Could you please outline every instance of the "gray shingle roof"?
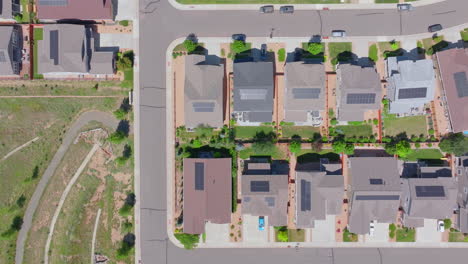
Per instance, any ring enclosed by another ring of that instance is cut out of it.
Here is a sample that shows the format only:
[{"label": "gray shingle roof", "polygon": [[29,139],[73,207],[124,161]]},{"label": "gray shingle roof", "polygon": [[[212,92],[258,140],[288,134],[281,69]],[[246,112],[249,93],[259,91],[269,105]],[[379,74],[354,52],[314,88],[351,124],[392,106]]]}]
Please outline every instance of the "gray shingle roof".
[{"label": "gray shingle roof", "polygon": [[348,163],[348,168],[350,180],[350,190],[351,204],[349,222],[349,228],[350,232],[358,234],[365,234],[369,232],[369,224],[371,220],[377,220],[378,222],[389,223],[394,222],[400,201],[401,188],[397,160],[392,157],[350,157]]},{"label": "gray shingle roof", "polygon": [[323,64],[307,64],[301,61],[287,63],[285,67],[285,120],[289,122],[303,122],[307,120],[307,113],[310,111],[320,111],[325,109],[325,69]]},{"label": "gray shingle roof", "polygon": [[435,78],[434,68],[432,60],[421,60],[415,61],[409,60],[404,57],[389,57],[386,64],[387,68],[388,82],[387,88],[388,90],[387,95],[390,100],[389,112],[397,114],[408,114],[411,112],[411,108],[417,107],[421,110],[425,104],[433,100],[434,96]]},{"label": "gray shingle roof", "polygon": [[339,64],[337,70],[337,89],[336,93],[337,97],[337,109],[338,107],[337,119],[341,121],[364,121],[364,113],[369,110],[376,110],[380,108],[381,98],[381,87],[379,75],[374,68],[369,67],[365,67],[349,64]]},{"label": "gray shingle roof", "polygon": [[272,122],[273,106],[273,95],[274,89],[273,64],[270,62],[236,62],[234,65],[234,101],[233,112],[245,112],[249,113],[247,117],[252,122]]},{"label": "gray shingle roof", "polygon": [[[205,64],[205,56],[199,55],[190,55],[185,57],[185,86],[184,90],[185,96],[185,104],[184,108],[185,116],[185,125],[190,128],[193,128],[203,124],[212,127],[218,128],[223,126],[223,88],[224,68],[220,65],[211,65]],[[206,107],[198,107],[200,106],[208,106]]]},{"label": "gray shingle roof", "polygon": [[[0,26],[0,75],[15,75],[19,74],[19,68],[14,66],[15,64],[19,66],[19,62],[15,61],[15,57],[14,53],[16,52],[18,53],[20,48],[19,48],[12,43],[16,42],[18,46],[20,45],[19,40],[20,42],[19,35],[15,33],[14,26]],[[21,58],[17,58],[18,61]]]}]

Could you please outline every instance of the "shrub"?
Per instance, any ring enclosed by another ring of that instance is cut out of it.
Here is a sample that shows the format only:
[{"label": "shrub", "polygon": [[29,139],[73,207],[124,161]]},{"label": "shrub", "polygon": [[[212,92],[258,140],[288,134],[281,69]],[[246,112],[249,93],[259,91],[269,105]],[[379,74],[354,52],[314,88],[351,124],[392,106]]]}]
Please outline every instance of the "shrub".
[{"label": "shrub", "polygon": [[286,53],[284,48],[282,48],[278,50],[278,61],[283,62],[285,61],[286,57]]},{"label": "shrub", "polygon": [[120,120],[125,119],[125,118],[127,114],[123,109],[119,108],[120,109],[115,110],[113,113],[116,118]]},{"label": "shrub", "polygon": [[127,20],[123,20],[119,22],[119,24],[125,27],[127,27],[129,25],[129,21]]},{"label": "shrub", "polygon": [[119,130],[111,134],[108,139],[111,143],[115,144],[119,144],[123,142],[125,140],[126,136],[124,132]]},{"label": "shrub", "polygon": [[390,42],[392,50],[396,50],[399,49],[399,43],[395,41],[392,41]]},{"label": "shrub", "polygon": [[130,58],[125,56],[123,56],[117,60],[117,69],[122,71],[123,70],[130,68],[134,65],[133,64]]},{"label": "shrub", "polygon": [[338,124],[338,122],[336,118],[334,118],[330,120],[330,124],[333,125],[333,126]]},{"label": "shrub", "polygon": [[420,148],[420,146],[421,146],[419,142],[416,142],[415,145],[416,148]]},{"label": "shrub", "polygon": [[323,52],[324,48],[324,47],[322,43],[317,43],[313,42],[315,43],[309,43],[307,50],[313,55],[317,55]]},{"label": "shrub", "polygon": [[[194,234],[178,233],[179,234],[174,234],[175,236],[183,245],[185,249],[192,249],[196,247],[198,242],[199,242],[199,236],[198,234]],[[232,232],[231,234],[233,235]]]},{"label": "shrub", "polygon": [[188,53],[193,53],[191,52],[195,51],[198,46],[199,45],[192,40],[188,39],[186,39],[183,43],[184,46]]},{"label": "shrub", "polygon": [[192,139],[192,144],[193,148],[198,148],[202,147],[203,143],[198,139],[194,139],[193,141]]},{"label": "shrub", "polygon": [[14,18],[17,23],[22,23],[23,21],[23,15],[19,13],[17,14],[15,14]]},{"label": "shrub", "polygon": [[379,124],[379,120],[377,119],[373,119],[372,122],[373,120],[373,124],[377,126]]},{"label": "shrub", "polygon": [[136,238],[134,234],[130,233],[129,233],[124,236],[121,246],[117,251],[117,259],[122,260],[128,257],[133,248],[135,244],[135,240]]},{"label": "shrub", "polygon": [[376,62],[378,59],[378,53],[377,46],[378,45],[374,44],[369,47],[369,57],[372,61]]},{"label": "shrub", "polygon": [[451,153],[455,154],[456,156],[460,156],[468,152],[468,138],[462,135],[464,134],[460,133],[452,134],[454,133],[450,134],[446,137],[442,139],[439,145],[440,149],[444,152]]},{"label": "shrub", "polygon": [[393,223],[389,225],[389,231],[390,229],[389,236],[389,237],[393,239],[395,236],[396,227],[395,224],[393,224]]},{"label": "shrub", "polygon": [[448,230],[449,229],[451,228],[452,224],[452,223],[451,219],[444,219],[444,228]]},{"label": "shrub", "polygon": [[236,40],[232,43],[231,44],[231,51],[235,53],[235,54],[240,53],[246,50],[246,46],[245,42],[244,42],[240,40]]},{"label": "shrub", "polygon": [[434,129],[433,130],[432,128],[428,130],[428,134],[430,135],[434,135],[435,132]]},{"label": "shrub", "polygon": [[26,199],[26,198],[23,194],[17,199],[16,203],[18,206],[18,207],[22,208],[24,206]]},{"label": "shrub", "polygon": [[289,149],[291,153],[296,154],[301,150],[301,143],[300,139],[293,139],[293,142],[292,140],[289,146]]},{"label": "shrub", "polygon": [[288,242],[288,231],[286,230],[278,230],[277,233],[277,237],[278,241],[283,242]]},{"label": "shrub", "polygon": [[392,139],[391,138],[386,136],[387,137],[383,137],[382,140],[383,143],[390,143]]},{"label": "shrub", "polygon": [[408,141],[404,140],[400,141],[396,144],[396,154],[401,157],[404,158],[410,153],[412,152],[411,147]]}]

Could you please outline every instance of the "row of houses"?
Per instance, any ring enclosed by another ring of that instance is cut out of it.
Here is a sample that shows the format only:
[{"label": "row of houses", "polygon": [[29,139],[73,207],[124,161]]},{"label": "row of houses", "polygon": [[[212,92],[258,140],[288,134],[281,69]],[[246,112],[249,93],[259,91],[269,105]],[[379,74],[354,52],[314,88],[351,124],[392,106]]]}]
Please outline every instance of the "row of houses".
[{"label": "row of houses", "polygon": [[[34,32],[39,31],[41,34],[34,34],[34,44],[36,48],[30,50],[27,61],[35,59],[34,65],[36,65],[35,73],[44,75],[45,78],[51,78],[81,75],[93,75],[97,77],[114,74],[115,70],[115,53],[120,49],[117,47],[100,47],[99,40],[99,34],[90,26],[70,24],[45,24],[34,26]],[[23,32],[24,27],[17,25],[5,25],[0,27],[0,77],[19,77],[23,62],[26,58],[25,53],[27,44],[31,37],[27,32]],[[29,39],[25,41],[23,37],[28,35]]]},{"label": "row of houses", "polygon": [[[415,61],[402,56],[388,58],[386,62],[387,75],[383,80],[374,67],[364,67],[352,64],[338,64],[336,72],[337,87],[336,92],[336,102],[337,110],[336,117],[339,122],[362,121],[366,119],[366,112],[380,110],[382,99],[389,99],[389,113],[399,116],[421,115],[426,113],[429,103],[435,99],[436,76],[440,74],[448,107],[453,132],[468,131],[468,125],[465,121],[468,117],[468,83],[466,77],[468,70],[468,52],[464,49],[449,49],[437,53],[437,60],[440,72],[435,72],[434,62],[428,59]],[[202,55],[188,55],[186,59],[185,96],[185,113],[186,127],[193,128],[203,124],[216,128],[222,126],[226,107],[223,103],[223,99],[231,94],[224,88],[227,81],[223,65]],[[235,61],[233,66],[232,109],[232,117],[238,124],[255,126],[273,121],[273,114],[275,91],[275,75],[273,62],[264,61]],[[327,79],[324,65],[320,63],[309,63],[302,61],[286,62],[284,72],[284,119],[279,121],[293,122],[297,125],[319,126],[325,114],[326,108]],[[386,92],[381,83],[386,82]]]},{"label": "row of houses", "polygon": [[[52,21],[61,20],[114,20],[116,13],[117,1],[111,0],[36,0],[34,3],[34,9],[37,13],[37,18],[41,20],[54,20]],[[0,0],[0,19],[12,19],[17,14],[21,13],[21,8],[20,0]]]},{"label": "row of houses", "polygon": [[[344,203],[348,203],[348,230],[356,234],[369,234],[371,222],[386,223],[395,223],[398,216],[405,227],[424,227],[424,219],[442,219],[451,218],[454,213],[458,216],[454,226],[464,233],[468,233],[468,157],[461,157],[453,174],[450,167],[428,167],[423,164],[407,164],[392,157],[350,157],[344,165],[331,163],[324,159],[319,162],[298,165],[295,169],[295,178],[292,182],[280,164],[256,160],[245,160],[241,180],[241,196],[242,214],[265,217],[269,226],[288,226],[288,212],[291,208],[288,203],[288,188],[290,183],[295,181],[295,212],[294,223],[297,228],[314,228],[316,221],[324,220],[328,215],[340,215]],[[184,233],[199,234],[204,232],[205,223],[227,224],[231,221],[231,158],[211,159],[184,159],[184,170],[183,229]],[[416,175],[412,177],[405,177],[407,168],[415,168]],[[343,172],[348,174],[348,186],[345,186]]]}]

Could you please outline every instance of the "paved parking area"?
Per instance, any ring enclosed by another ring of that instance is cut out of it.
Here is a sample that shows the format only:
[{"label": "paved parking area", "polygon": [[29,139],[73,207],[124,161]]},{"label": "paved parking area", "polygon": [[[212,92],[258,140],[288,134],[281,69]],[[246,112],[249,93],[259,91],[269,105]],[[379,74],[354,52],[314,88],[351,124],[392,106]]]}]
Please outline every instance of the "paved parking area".
[{"label": "paved parking area", "polygon": [[258,216],[244,215],[243,216],[243,220],[242,225],[244,233],[243,241],[247,243],[267,243],[268,241],[268,232],[269,234],[268,228],[269,230],[268,223],[268,217],[265,217],[265,229],[261,231],[258,228]]},{"label": "paved parking area", "polygon": [[389,240],[389,224],[387,223],[376,223],[375,226],[375,230],[373,236],[371,236],[368,234],[366,235],[365,240],[367,242],[371,242],[369,243],[376,242],[388,242]]},{"label": "paved parking area", "polygon": [[215,224],[207,222],[205,225],[206,240],[204,241],[207,243],[229,242],[229,224]]},{"label": "paved parking area", "polygon": [[441,240],[442,233],[438,232],[437,229],[437,220],[435,219],[425,219],[424,222],[424,227],[418,228],[417,227],[416,234],[416,242],[440,242]]},{"label": "paved parking area", "polygon": [[315,221],[315,226],[312,230],[312,241],[315,242],[334,242],[335,240],[335,216],[333,215],[327,215],[325,220],[319,220]]}]

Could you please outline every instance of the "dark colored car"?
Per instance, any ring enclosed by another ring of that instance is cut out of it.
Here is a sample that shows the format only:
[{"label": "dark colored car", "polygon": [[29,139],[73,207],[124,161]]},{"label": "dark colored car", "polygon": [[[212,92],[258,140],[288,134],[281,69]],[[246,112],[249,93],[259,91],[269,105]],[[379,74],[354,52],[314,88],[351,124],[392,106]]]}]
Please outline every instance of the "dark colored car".
[{"label": "dark colored car", "polygon": [[440,24],[436,24],[429,26],[428,29],[429,32],[436,32],[442,30],[442,25]]},{"label": "dark colored car", "polygon": [[245,42],[246,38],[246,35],[244,34],[233,34],[232,37],[233,40],[237,40]]},{"label": "dark colored car", "polygon": [[280,13],[288,14],[289,12],[289,14],[294,13],[294,6],[284,6],[280,7]]},{"label": "dark colored car", "polygon": [[260,7],[260,13],[273,13],[274,11],[274,9],[273,5],[268,5]]}]

